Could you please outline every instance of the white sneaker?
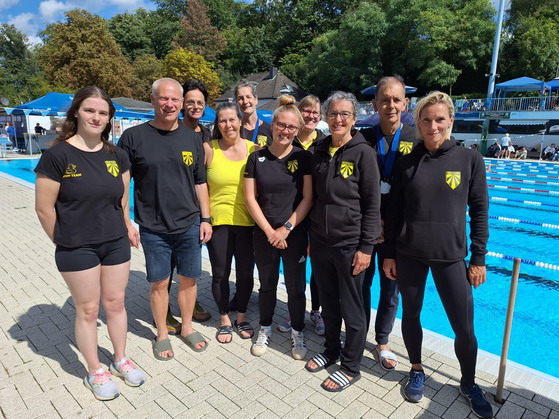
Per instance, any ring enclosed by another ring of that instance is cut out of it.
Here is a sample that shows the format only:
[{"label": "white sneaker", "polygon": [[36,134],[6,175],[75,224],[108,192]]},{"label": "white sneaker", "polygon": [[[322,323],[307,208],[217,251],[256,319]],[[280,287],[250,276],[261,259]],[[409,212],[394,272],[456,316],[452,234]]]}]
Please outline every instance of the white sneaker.
[{"label": "white sneaker", "polygon": [[98,400],[106,401],[115,399],[120,393],[117,385],[113,382],[111,373],[100,368],[94,374],[90,375],[88,374],[83,380],[85,387],[92,391],[94,397]]},{"label": "white sneaker", "polygon": [[307,348],[305,343],[303,331],[299,332],[293,329],[292,332],[292,357],[297,360],[303,360],[306,356],[307,352]]},{"label": "white sneaker", "polygon": [[251,354],[255,356],[262,356],[267,350],[270,338],[272,334],[272,330],[271,326],[266,327],[262,326],[260,330],[256,341],[251,347]]},{"label": "white sneaker", "polygon": [[122,358],[120,362],[115,362],[111,363],[110,368],[110,372],[114,375],[119,377],[123,377],[125,382],[128,386],[137,387],[141,385],[145,382],[145,375],[141,369],[137,367],[137,366],[134,362],[127,358]]}]

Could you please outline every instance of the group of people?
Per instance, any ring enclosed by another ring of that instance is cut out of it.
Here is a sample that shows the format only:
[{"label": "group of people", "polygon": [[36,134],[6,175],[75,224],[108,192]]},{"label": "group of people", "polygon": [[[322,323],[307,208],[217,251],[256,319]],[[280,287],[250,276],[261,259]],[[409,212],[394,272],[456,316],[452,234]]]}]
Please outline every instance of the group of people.
[{"label": "group of people", "polygon": [[[95,87],[82,88],[75,96],[57,143],[46,151],[37,167],[36,208],[43,228],[56,245],[56,263],[71,292],[76,308],[76,341],[89,369],[83,382],[99,400],[110,400],[120,393],[110,374],[123,377],[127,385],[138,386],[146,380],[143,372],[126,355],[126,313],[124,299],[130,260],[130,246],[143,247],[156,335],[151,345],[155,359],[166,361],[174,357],[169,325],[169,288],[174,268],[179,281],[177,297],[181,318],[180,327],[173,326],[179,340],[197,352],[207,350],[209,341],[192,327],[192,319],[196,303],[196,281],[201,275],[201,245],[207,243],[212,271],[212,292],[220,317],[215,340],[223,345],[232,341],[235,331],[241,339],[254,339],[249,351],[255,356],[264,356],[269,349],[281,263],[287,291],[289,318],[281,320],[279,330],[291,333],[293,359],[306,360],[305,368],[312,374],[340,363],[321,385],[328,392],[341,392],[361,378],[360,366],[370,321],[371,284],[378,266],[381,294],[375,321],[375,353],[384,369],[394,371],[399,361],[388,345],[401,293],[403,310],[402,331],[412,368],[403,392],[407,401],[418,402],[423,398],[425,374],[422,365],[420,316],[428,270],[432,275],[456,336],[455,347],[462,374],[460,389],[478,417],[492,417],[492,409],[474,380],[477,348],[473,327],[472,288],[486,282],[485,258],[488,235],[488,200],[483,159],[478,152],[457,146],[450,138],[455,106],[446,94],[435,91],[419,101],[415,108],[416,130],[400,122],[408,103],[402,78],[394,76],[380,79],[373,102],[381,123],[370,129],[356,130],[357,101],[353,94],[336,90],[322,105],[316,96],[307,96],[297,104],[292,96],[282,96],[270,124],[260,120],[256,112],[258,101],[254,85],[243,80],[234,90],[235,102],[218,105],[212,136],[199,122],[208,97],[199,81],[183,85],[168,77],[154,82],[150,98],[155,110],[154,120],[124,131],[117,148],[107,141],[114,108],[106,93]],[[316,332],[325,336],[324,351],[309,358],[304,338],[306,270],[307,257],[311,263],[312,318]],[[98,361],[96,324],[101,299],[114,349],[114,360],[106,372]],[[260,328],[256,331],[245,316],[254,284],[253,273],[255,264],[259,274],[258,308]],[[134,178],[134,217],[138,232],[129,217],[129,179]],[[471,218],[471,260],[467,267],[466,208]],[[229,278],[233,258],[236,272],[236,295],[230,297]],[[328,137],[316,129],[321,113],[329,128]]]}]

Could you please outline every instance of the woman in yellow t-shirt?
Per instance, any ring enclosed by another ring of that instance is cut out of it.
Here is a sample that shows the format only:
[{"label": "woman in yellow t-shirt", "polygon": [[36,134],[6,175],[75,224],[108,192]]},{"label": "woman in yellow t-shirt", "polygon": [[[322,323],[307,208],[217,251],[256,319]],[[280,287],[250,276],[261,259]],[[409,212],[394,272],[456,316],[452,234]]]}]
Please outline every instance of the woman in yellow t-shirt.
[{"label": "woman in yellow t-shirt", "polygon": [[221,343],[230,343],[234,334],[229,312],[229,280],[232,258],[235,257],[236,271],[236,284],[237,316],[234,324],[240,337],[244,339],[250,339],[254,333],[252,326],[246,321],[245,315],[254,284],[253,274],[254,262],[252,238],[254,222],[245,205],[243,176],[248,156],[254,149],[254,143],[242,138],[240,132],[242,117],[236,105],[232,103],[224,103],[217,106],[213,140],[204,144],[206,158],[207,176],[210,198],[210,210],[213,227],[213,238],[207,243],[212,269],[212,292],[220,314],[220,325],[215,338]]}]

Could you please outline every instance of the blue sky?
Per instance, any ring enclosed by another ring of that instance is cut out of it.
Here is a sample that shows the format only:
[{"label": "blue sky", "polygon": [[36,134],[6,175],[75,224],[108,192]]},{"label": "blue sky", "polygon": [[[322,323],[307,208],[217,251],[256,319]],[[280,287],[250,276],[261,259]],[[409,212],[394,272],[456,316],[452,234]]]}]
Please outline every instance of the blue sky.
[{"label": "blue sky", "polygon": [[14,24],[18,29],[29,37],[30,43],[35,44],[41,41],[36,35],[48,24],[63,20],[66,11],[76,8],[80,8],[84,9],[108,19],[116,14],[128,11],[131,12],[141,7],[152,10],[156,8],[151,0],[0,0],[0,23],[7,23]]}]

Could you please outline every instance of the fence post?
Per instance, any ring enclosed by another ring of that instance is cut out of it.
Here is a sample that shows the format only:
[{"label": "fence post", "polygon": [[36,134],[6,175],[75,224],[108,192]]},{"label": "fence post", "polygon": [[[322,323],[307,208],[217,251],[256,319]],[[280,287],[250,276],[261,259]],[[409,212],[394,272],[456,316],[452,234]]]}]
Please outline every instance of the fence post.
[{"label": "fence post", "polygon": [[514,309],[517,290],[518,279],[520,270],[521,260],[520,258],[514,258],[513,269],[511,281],[508,306],[505,326],[501,356],[500,361],[499,371],[495,401],[503,405],[504,401],[502,398],[508,353],[509,349],[510,339]]}]

